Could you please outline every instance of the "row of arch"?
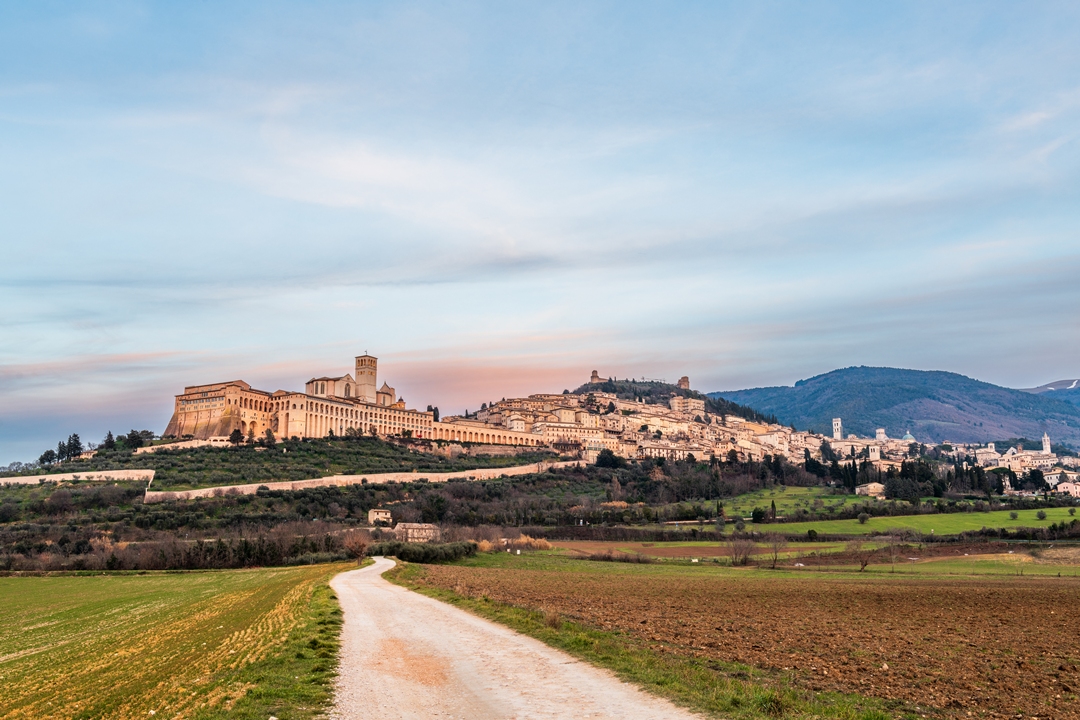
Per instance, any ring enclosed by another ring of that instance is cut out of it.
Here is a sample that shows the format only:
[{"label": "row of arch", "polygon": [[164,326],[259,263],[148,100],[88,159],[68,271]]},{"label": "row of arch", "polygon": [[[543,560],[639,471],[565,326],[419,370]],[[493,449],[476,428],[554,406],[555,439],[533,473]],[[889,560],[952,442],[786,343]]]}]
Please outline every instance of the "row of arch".
[{"label": "row of arch", "polygon": [[437,428],[434,432],[435,440],[448,440],[462,442],[473,442],[533,446],[542,444],[542,440],[535,438],[520,438],[498,432],[483,432],[474,430],[453,428]]}]

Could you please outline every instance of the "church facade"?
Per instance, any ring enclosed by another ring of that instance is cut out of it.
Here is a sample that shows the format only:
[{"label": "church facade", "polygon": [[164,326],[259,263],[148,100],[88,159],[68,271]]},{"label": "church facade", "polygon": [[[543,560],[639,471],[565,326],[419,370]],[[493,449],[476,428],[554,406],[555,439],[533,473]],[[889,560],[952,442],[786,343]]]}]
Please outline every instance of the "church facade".
[{"label": "church facade", "polygon": [[355,358],[354,374],[313,378],[306,383],[304,392],[258,390],[241,380],[186,387],[175,399],[174,412],[163,435],[179,438],[208,439],[212,437],[227,437],[236,429],[246,436],[262,437],[268,429],[278,438],[307,438],[345,435],[350,429],[364,434],[395,435],[429,438],[435,436],[433,413],[407,409],[405,403],[387,383],[377,389],[377,358],[366,354]]}]

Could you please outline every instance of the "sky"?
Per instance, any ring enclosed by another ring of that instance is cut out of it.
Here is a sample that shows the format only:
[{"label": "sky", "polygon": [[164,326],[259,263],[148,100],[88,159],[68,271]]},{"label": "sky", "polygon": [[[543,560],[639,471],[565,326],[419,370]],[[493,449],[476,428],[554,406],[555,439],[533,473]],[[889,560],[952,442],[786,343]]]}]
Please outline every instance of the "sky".
[{"label": "sky", "polygon": [[241,378],[264,390],[300,389],[310,376],[351,372],[353,356],[367,351],[380,358],[380,373],[413,408],[434,405],[450,415],[502,397],[575,388],[595,369],[603,376],[678,379],[704,391],[786,384],[840,367],[869,365],[948,370],[1015,388],[1080,376],[1080,275],[1080,5],[1073,3],[870,3],[620,2],[0,3],[0,463],[31,460],[73,431],[97,443],[107,430],[163,429],[183,386]]}]

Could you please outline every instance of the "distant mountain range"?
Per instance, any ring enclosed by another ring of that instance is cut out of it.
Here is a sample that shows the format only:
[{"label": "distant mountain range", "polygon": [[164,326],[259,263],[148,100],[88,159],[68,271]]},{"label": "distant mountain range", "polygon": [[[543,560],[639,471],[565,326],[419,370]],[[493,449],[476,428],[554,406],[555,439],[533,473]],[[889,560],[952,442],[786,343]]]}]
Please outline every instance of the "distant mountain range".
[{"label": "distant mountain range", "polygon": [[1005,388],[949,372],[867,367],[850,367],[796,382],[794,386],[769,387],[709,393],[710,397],[722,398],[776,417],[782,423],[831,436],[831,418],[842,417],[844,432],[873,437],[876,428],[884,428],[890,437],[899,438],[909,431],[919,442],[985,442],[1019,437],[1040,438],[1046,431],[1054,442],[1080,448],[1080,382],[1069,380],[1027,390]]},{"label": "distant mountain range", "polygon": [[1047,384],[1036,388],[1026,389],[1023,391],[1034,394],[1042,395],[1071,403],[1080,407],[1080,379],[1071,379],[1069,380],[1062,380]]}]

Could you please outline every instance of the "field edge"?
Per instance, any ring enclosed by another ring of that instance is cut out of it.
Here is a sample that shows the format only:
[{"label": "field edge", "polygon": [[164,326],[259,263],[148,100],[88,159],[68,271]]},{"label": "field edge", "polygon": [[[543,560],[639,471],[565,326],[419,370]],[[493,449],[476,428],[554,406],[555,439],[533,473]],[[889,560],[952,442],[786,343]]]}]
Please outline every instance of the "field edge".
[{"label": "field edge", "polygon": [[918,719],[918,714],[901,704],[876,698],[830,692],[818,693],[794,686],[782,673],[770,672],[735,663],[726,663],[657,652],[646,643],[622,633],[585,626],[539,610],[490,600],[470,598],[450,590],[424,585],[424,566],[398,561],[398,566],[383,574],[388,581],[506,626],[591,664],[611,671],[621,679],[683,707],[708,716],[752,720],[768,718],[835,718],[839,720],[882,720],[895,717]]}]

